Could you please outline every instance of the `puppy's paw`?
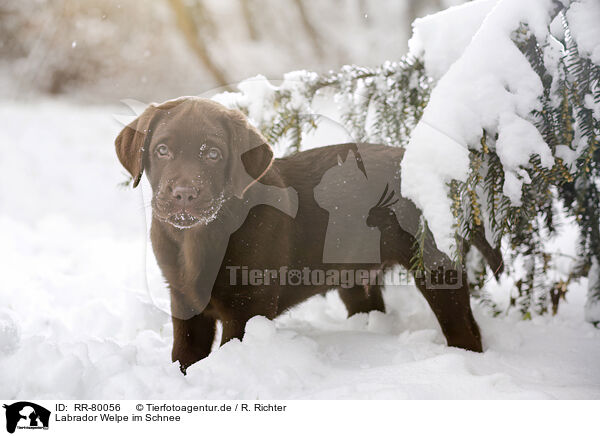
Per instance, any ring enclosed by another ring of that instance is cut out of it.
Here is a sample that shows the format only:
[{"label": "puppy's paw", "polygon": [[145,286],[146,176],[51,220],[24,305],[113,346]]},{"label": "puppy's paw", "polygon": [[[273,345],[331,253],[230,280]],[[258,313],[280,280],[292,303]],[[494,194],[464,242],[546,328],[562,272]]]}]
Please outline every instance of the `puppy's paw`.
[{"label": "puppy's paw", "polygon": [[192,349],[175,349],[174,347],[172,355],[172,362],[179,362],[179,368],[183,375],[187,375],[187,370],[190,366],[199,361],[205,358],[208,354],[196,351]]},{"label": "puppy's paw", "polygon": [[180,364],[179,368],[182,373],[184,376],[187,375],[187,367],[180,363]]}]

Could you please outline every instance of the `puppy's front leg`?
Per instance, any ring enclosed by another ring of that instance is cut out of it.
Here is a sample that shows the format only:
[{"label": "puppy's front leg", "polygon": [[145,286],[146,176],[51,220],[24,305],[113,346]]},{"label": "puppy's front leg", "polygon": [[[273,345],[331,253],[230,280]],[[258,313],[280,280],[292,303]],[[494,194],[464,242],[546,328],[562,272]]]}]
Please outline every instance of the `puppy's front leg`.
[{"label": "puppy's front leg", "polygon": [[176,317],[172,316],[173,330],[173,337],[172,362],[179,361],[181,371],[185,376],[187,367],[208,356],[211,350],[215,335],[216,320],[204,314],[200,314],[186,320],[180,319]]},{"label": "puppy's front leg", "polygon": [[186,296],[195,293],[182,291],[188,289],[181,279],[183,273],[180,263],[180,246],[169,237],[162,224],[153,218],[151,232],[152,246],[158,263],[170,287],[173,334],[172,362],[179,361],[181,370],[185,375],[187,367],[204,358],[210,353],[215,334],[216,320],[202,312],[192,309],[203,305],[192,304]]},{"label": "puppy's front leg", "polygon": [[250,288],[244,291],[230,292],[230,300],[225,303],[226,310],[223,310],[220,315],[220,319],[222,322],[222,336],[221,345],[235,338],[242,340],[244,335],[247,321],[254,316],[263,316],[269,319],[274,319],[277,315],[279,295],[279,289],[275,287],[271,288]]}]

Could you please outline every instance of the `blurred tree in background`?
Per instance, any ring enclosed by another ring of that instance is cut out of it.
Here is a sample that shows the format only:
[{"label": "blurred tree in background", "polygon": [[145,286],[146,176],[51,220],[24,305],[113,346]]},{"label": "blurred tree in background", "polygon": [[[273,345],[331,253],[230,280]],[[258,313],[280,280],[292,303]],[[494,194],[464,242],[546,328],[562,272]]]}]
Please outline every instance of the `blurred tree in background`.
[{"label": "blurred tree in background", "polygon": [[34,97],[38,94],[63,94],[89,101],[112,101],[127,97],[145,100],[160,100],[184,94],[198,94],[215,87],[227,85],[260,73],[272,78],[280,78],[284,72],[302,68],[324,72],[350,63],[373,66],[387,59],[398,59],[406,52],[406,42],[411,32],[410,23],[418,16],[439,10],[464,0],[361,0],[341,1],[291,0],[274,2],[266,0],[51,0],[6,0],[0,3],[0,95],[9,98]]}]

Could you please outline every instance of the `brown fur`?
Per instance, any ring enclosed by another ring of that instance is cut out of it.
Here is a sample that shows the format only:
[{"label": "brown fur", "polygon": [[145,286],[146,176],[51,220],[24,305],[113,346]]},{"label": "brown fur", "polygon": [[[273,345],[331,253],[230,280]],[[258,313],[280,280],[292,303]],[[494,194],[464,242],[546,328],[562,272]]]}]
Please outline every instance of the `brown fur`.
[{"label": "brown fur", "polygon": [[[134,187],[138,184],[142,171],[146,171],[154,193],[151,237],[154,253],[170,288],[173,313],[174,339],[172,359],[179,362],[184,373],[186,368],[209,354],[215,336],[215,324],[219,319],[223,324],[222,344],[233,338],[242,338],[247,320],[258,314],[271,319],[313,295],[328,291],[328,285],[281,286],[278,282],[260,286],[231,286],[228,266],[246,266],[263,270],[289,268],[383,270],[397,264],[409,267],[415,241],[414,236],[391,220],[392,215],[373,209],[367,224],[381,231],[381,262],[376,264],[323,263],[323,249],[329,215],[315,200],[314,190],[326,172],[351,153],[362,163],[356,144],[343,144],[318,148],[273,161],[271,150],[262,136],[246,122],[241,113],[226,109],[210,100],[183,98],[149,108],[135,121],[124,129],[116,140],[117,153],[121,162],[134,178]],[[466,276],[461,271],[462,285],[457,289],[428,289],[426,278],[417,278],[416,283],[434,312],[450,345],[476,351],[482,350],[479,330],[471,312]],[[358,286],[338,291],[350,314],[385,309],[379,286]],[[253,183],[282,190],[282,202],[291,201],[286,189],[297,191],[297,209],[295,217],[260,201],[247,205],[257,188],[249,189]],[[377,145],[361,144],[361,153],[372,161],[399,165],[404,151],[400,148]],[[224,192],[225,201],[216,219],[207,223],[195,224],[214,199],[220,192]],[[196,154],[200,143],[221,150],[222,159],[214,162]],[[177,210],[185,212],[187,228],[177,228],[169,219]],[[448,259],[436,249],[429,234],[428,257],[447,263]],[[498,253],[480,236],[474,244],[495,262],[491,253]],[[160,143],[168,144],[170,157],[159,157],[156,150]],[[402,211],[409,209],[418,214],[412,203],[400,197],[404,204]],[[216,270],[214,283],[206,283],[211,268]],[[173,197],[181,189],[189,200]],[[215,247],[223,247],[222,259],[214,264],[219,255]],[[238,217],[246,217],[237,225]]]}]

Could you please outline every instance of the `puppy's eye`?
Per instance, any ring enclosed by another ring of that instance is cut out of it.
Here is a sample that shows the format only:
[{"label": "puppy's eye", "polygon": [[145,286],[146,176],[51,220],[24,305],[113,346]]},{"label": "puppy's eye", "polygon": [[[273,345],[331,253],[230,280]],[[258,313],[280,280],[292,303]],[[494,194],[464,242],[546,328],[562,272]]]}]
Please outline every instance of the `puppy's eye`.
[{"label": "puppy's eye", "polygon": [[220,159],[221,157],[221,153],[219,149],[214,147],[209,149],[206,155],[208,158],[209,159],[215,161]]},{"label": "puppy's eye", "polygon": [[167,146],[165,144],[161,144],[156,148],[156,152],[159,156],[164,157],[168,155],[169,154],[169,150]]}]

